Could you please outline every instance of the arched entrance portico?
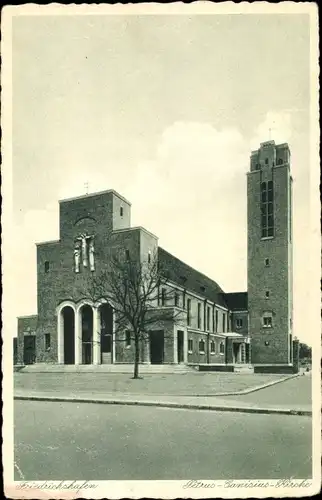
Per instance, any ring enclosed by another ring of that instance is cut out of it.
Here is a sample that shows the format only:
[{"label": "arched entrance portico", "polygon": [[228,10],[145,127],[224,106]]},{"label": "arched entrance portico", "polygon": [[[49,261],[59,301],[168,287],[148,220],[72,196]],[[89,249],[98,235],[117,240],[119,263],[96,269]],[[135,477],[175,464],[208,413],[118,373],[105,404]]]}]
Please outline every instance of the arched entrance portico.
[{"label": "arched entrance portico", "polygon": [[114,326],[114,313],[113,309],[109,304],[100,302],[95,304],[88,301],[82,301],[76,305],[73,301],[66,301],[57,307],[57,328],[58,350],[58,363],[65,364],[90,364],[113,363],[115,358],[115,342],[113,334]]}]

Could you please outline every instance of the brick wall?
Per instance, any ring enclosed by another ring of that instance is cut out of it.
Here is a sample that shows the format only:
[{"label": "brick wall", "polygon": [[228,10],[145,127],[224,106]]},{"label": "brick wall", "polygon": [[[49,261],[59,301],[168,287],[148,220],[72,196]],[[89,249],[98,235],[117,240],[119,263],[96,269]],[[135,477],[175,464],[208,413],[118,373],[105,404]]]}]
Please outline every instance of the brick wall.
[{"label": "brick wall", "polygon": [[[220,364],[225,362],[225,355],[220,354],[220,350],[219,346],[221,341],[225,341],[225,339],[216,336],[212,334],[208,336],[205,332],[193,332],[188,330],[188,340],[192,338],[193,344],[193,350],[191,354],[188,350],[188,363],[197,364],[203,364],[208,363],[208,358],[210,364]],[[203,354],[199,352],[199,342],[202,338],[205,343],[205,350]],[[214,355],[210,351],[210,344],[213,339],[215,342],[216,351]],[[209,356],[208,353],[208,347],[209,349]],[[209,346],[207,345],[209,340]]]},{"label": "brick wall", "polygon": [[[231,331],[246,335],[248,334],[248,311],[234,312],[234,310],[231,314]],[[242,322],[242,326],[240,327],[237,326],[237,320],[241,320]]]},{"label": "brick wall", "polygon": [[[60,230],[61,240],[37,245],[38,310],[39,317],[37,335],[37,361],[57,361],[57,324],[56,309],[59,304],[66,300],[71,300],[76,302],[86,295],[88,288],[88,281],[91,275],[91,269],[80,266],[80,273],[75,273],[74,266],[74,239],[83,232],[94,235],[95,249],[95,273],[98,274],[103,270],[108,268],[111,253],[120,254],[121,249],[128,248],[131,258],[139,260],[140,252],[141,229],[112,232],[113,225],[119,228],[130,220],[130,206],[112,192],[108,192],[95,196],[90,196],[68,201],[60,202]],[[49,333],[51,337],[51,348],[49,353],[44,351],[44,334]],[[49,262],[49,268],[46,273],[45,262]],[[123,209],[123,216],[119,215],[121,205]]]},{"label": "brick wall", "polygon": [[17,364],[24,364],[24,339],[25,335],[37,335],[38,319],[38,315],[32,315],[30,316],[18,317],[17,336]]}]

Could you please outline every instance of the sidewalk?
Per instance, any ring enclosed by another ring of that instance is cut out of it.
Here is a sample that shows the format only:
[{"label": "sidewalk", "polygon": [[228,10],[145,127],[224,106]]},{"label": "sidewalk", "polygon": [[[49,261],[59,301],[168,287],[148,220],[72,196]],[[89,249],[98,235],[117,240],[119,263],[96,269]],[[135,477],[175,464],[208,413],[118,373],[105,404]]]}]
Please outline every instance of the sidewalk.
[{"label": "sidewalk", "polygon": [[53,392],[25,391],[20,389],[15,391],[14,398],[16,400],[49,401],[83,403],[108,404],[121,405],[153,406],[164,408],[195,409],[201,410],[222,411],[267,414],[280,414],[291,415],[312,416],[312,410],[311,405],[280,405],[276,406],[267,403],[264,407],[260,407],[254,403],[247,402],[240,400],[228,400],[221,397],[212,397],[202,396],[198,397],[180,396],[145,395],[107,393],[98,395],[91,393],[85,393],[61,392],[53,394]]},{"label": "sidewalk", "polygon": [[156,399],[160,396],[166,395],[171,396],[205,397],[212,396],[226,396],[256,391],[268,386],[282,383],[297,375],[257,374],[207,373],[198,372],[183,374],[149,374],[139,380],[135,380],[128,374],[89,373],[85,372],[75,373],[28,373],[20,372],[14,374],[14,383],[15,391],[30,391],[59,393],[72,392],[78,395],[84,393],[99,395],[112,394],[131,394],[135,397],[139,394],[155,395]]}]

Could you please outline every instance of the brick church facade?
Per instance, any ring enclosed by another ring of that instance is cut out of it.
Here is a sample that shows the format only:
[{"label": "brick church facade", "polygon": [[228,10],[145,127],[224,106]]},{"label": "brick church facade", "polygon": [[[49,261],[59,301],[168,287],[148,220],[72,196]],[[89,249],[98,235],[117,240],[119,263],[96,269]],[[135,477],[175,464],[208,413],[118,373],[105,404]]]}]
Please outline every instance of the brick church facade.
[{"label": "brick church facade", "polygon": [[174,292],[171,299],[159,293],[154,307],[161,319],[151,327],[147,341],[141,345],[140,362],[148,364],[179,364],[221,367],[232,367],[238,365],[291,366],[293,361],[292,320],[292,181],[290,174],[290,152],[287,144],[276,145],[273,140],[261,144],[259,149],[251,153],[250,170],[247,175],[248,231],[248,292],[225,293],[216,282],[181,261],[159,246],[157,237],[142,227],[131,227],[131,204],[115,191],[110,190],[60,201],[60,240],[37,244],[37,315],[18,318],[17,360],[19,364],[44,363],[75,364],[101,364],[134,363],[134,346],[127,330],[116,332],[112,306],[107,303],[94,303],[78,294],[89,274],[100,272],[112,251],[126,252],[136,261],[142,263],[155,254],[159,263],[168,270],[167,285]]}]

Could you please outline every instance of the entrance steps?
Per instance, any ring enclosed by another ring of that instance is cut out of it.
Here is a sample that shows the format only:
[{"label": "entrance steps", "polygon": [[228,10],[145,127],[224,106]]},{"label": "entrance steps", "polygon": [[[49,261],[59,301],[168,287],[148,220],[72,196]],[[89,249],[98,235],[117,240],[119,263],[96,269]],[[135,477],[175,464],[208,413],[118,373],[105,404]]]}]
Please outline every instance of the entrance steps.
[{"label": "entrance steps", "polygon": [[[111,364],[89,365],[70,365],[42,363],[35,363],[37,364],[27,365],[20,370],[23,373],[109,373],[132,374],[134,370],[134,364]],[[197,368],[196,368],[182,364],[163,364],[157,365],[139,364],[139,374],[184,374],[193,372],[197,372]]]},{"label": "entrance steps", "polygon": [[238,365],[234,365],[234,373],[239,373],[248,374],[246,373],[253,374],[254,372],[254,368],[252,365],[244,364],[236,364]]}]

